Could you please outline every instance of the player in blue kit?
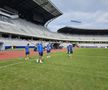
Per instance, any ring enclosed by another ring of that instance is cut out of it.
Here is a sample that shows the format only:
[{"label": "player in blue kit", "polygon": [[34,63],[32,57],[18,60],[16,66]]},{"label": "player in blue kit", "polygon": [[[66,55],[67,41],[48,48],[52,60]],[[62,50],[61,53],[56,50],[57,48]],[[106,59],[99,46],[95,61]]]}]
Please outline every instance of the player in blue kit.
[{"label": "player in blue kit", "polygon": [[25,45],[25,53],[26,57],[25,55],[25,60],[29,60],[29,56],[30,52],[29,47],[29,42],[26,47]]},{"label": "player in blue kit", "polygon": [[52,57],[50,56],[51,50],[51,44],[49,42],[46,47],[47,54],[47,58],[48,58]]},{"label": "player in blue kit", "polygon": [[43,55],[43,47],[42,43],[38,43],[37,46],[37,50],[39,55],[39,59],[37,59],[37,62],[42,63],[43,63],[42,57]]},{"label": "player in blue kit", "polygon": [[67,47],[67,53],[70,57],[73,53],[73,46],[70,42],[69,45]]}]

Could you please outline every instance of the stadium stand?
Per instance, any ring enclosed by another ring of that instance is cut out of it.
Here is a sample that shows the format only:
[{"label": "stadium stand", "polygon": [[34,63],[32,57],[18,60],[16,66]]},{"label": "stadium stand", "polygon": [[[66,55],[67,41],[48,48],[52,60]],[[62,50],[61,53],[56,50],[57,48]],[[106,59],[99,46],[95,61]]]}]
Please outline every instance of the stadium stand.
[{"label": "stadium stand", "polygon": [[72,38],[70,39],[78,43],[80,43],[78,44],[82,47],[102,47],[100,48],[104,47],[104,48],[108,47],[108,30],[106,29],[107,30],[97,29],[99,30],[93,29],[95,30],[91,29],[86,29],[78,28],[68,27],[64,27],[60,29],[59,28],[58,33],[66,34],[70,36]]},{"label": "stadium stand", "polygon": [[86,48],[84,47],[88,48],[92,48],[90,47],[95,48],[107,48],[108,46],[108,44],[96,43],[83,43],[79,44],[80,46],[80,47],[84,48],[82,47]]}]

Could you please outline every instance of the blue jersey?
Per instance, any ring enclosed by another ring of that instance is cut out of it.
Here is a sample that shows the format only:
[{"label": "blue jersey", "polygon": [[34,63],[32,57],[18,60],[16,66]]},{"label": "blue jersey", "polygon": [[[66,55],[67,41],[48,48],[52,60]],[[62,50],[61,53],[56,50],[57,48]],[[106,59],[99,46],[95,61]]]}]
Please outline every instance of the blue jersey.
[{"label": "blue jersey", "polygon": [[70,51],[68,52],[73,51],[73,45],[68,45],[67,47],[67,51]]},{"label": "blue jersey", "polygon": [[49,43],[46,48],[48,52],[49,51],[51,50],[51,45]]},{"label": "blue jersey", "polygon": [[25,46],[25,52],[29,52],[29,46]]},{"label": "blue jersey", "polygon": [[42,43],[39,43],[37,46],[37,51],[39,52],[43,52],[43,47]]}]

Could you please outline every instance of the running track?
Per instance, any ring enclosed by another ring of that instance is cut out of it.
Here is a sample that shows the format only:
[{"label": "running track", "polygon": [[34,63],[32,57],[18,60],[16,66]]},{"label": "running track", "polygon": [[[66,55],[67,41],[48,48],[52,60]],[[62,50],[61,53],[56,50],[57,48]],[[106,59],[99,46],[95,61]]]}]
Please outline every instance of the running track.
[{"label": "running track", "polygon": [[[14,50],[10,51],[1,51],[0,54],[0,61],[1,61],[9,59],[20,58],[25,57],[25,51],[23,50]],[[35,55],[39,53],[32,51],[34,50],[30,50],[30,56],[34,56]],[[62,52],[66,50],[64,49],[59,49],[55,50],[52,50],[52,52]]]}]

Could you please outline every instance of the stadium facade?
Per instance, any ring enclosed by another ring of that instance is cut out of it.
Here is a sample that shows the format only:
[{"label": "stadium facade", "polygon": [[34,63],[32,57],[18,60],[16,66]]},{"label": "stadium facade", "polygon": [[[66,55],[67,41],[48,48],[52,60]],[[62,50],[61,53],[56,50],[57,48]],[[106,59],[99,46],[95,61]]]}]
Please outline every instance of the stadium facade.
[{"label": "stadium facade", "polygon": [[30,46],[33,47],[34,47],[34,44],[38,43],[39,39],[43,39],[45,41],[44,45],[45,44],[47,43],[45,42],[50,40],[50,42],[55,43],[57,43],[54,45],[60,45],[66,46],[66,41],[71,41],[77,43],[77,42],[80,43],[86,42],[93,43],[100,43],[100,42],[105,44],[105,47],[108,42],[108,35],[100,35],[102,36],[96,35],[89,35],[85,37],[84,35],[73,35],[66,33],[55,33],[51,32],[44,26],[47,22],[60,16],[61,14],[62,16],[62,12],[58,10],[54,4],[49,0],[0,0],[0,50],[2,50],[10,48],[14,46],[14,47],[19,48],[24,48],[27,43],[30,43]]}]

